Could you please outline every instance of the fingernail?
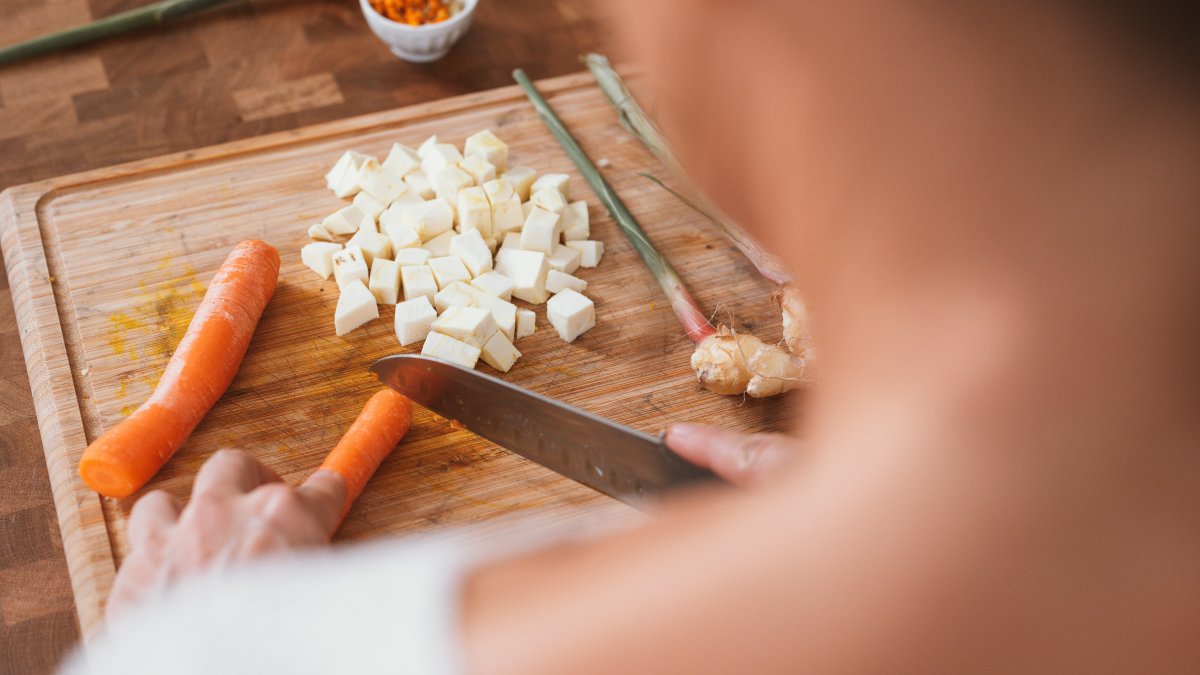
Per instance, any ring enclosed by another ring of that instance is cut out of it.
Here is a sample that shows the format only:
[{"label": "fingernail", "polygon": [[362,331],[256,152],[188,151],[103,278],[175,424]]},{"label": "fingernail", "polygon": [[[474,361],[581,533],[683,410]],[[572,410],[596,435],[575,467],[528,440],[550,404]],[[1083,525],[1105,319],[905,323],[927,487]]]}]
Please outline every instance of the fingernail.
[{"label": "fingernail", "polygon": [[674,423],[669,426],[667,430],[667,436],[672,439],[685,441],[695,437],[700,433],[701,428],[699,425],[688,423]]}]

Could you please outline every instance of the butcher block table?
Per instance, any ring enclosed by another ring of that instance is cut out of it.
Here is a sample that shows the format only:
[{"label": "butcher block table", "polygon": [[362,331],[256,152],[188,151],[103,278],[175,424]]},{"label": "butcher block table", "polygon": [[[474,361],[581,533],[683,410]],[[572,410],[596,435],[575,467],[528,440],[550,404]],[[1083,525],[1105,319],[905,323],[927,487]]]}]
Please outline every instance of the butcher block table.
[{"label": "butcher block table", "polygon": [[[47,671],[76,636],[75,616],[85,635],[97,628],[113,575],[126,551],[125,522],[134,499],[101,499],[81,483],[74,468],[86,444],[135,409],[154,385],[217,266],[238,240],[254,237],[276,245],[284,259],[279,286],[230,391],[149,486],[185,497],[198,466],[218,447],[242,446],[293,483],[311,473],[378,384],[365,368],[375,357],[404,352],[391,333],[391,308],[383,308],[382,319],[339,339],[332,332],[337,286],[312,274],[298,260],[307,225],[341,206],[320,177],[344,149],[384,156],[393,141],[415,146],[432,132],[456,144],[478,129],[491,128],[509,143],[512,162],[572,174],[573,194],[589,202],[594,234],[608,249],[600,267],[581,271],[597,304],[597,327],[570,345],[559,340],[538,307],[538,333],[517,343],[525,355],[505,379],[654,434],[670,421],[707,421],[751,431],[781,427],[785,403],[717,397],[697,387],[687,362],[691,346],[653,279],[515,86],[446,98],[463,86],[452,77],[476,67],[473,83],[503,84],[512,65],[549,75],[528,48],[489,62],[511,42],[533,41],[509,15],[519,5],[561,29],[548,51],[589,50],[597,30],[588,4],[562,2],[549,14],[541,3],[508,3],[504,12],[483,1],[475,27],[432,79],[426,70],[392,61],[345,5],[301,2],[304,12],[258,3],[209,17],[215,25],[177,28],[176,43],[193,41],[209,75],[238,79],[213,64],[236,53],[236,44],[211,37],[267,21],[324,45],[325,59],[306,62],[335,83],[329,91],[296,84],[298,73],[269,72],[271,83],[233,91],[234,115],[222,131],[198,132],[165,142],[165,151],[205,144],[211,133],[233,142],[16,186],[0,196],[0,231],[11,301],[0,306],[4,407],[0,412],[0,614],[0,672]],[[338,542],[488,522],[516,513],[530,526],[623,518],[629,508],[512,454],[420,410],[409,435],[372,481],[337,535]],[[660,248],[673,260],[704,306],[769,340],[780,336],[768,286],[713,228],[636,172],[664,170],[622,129],[588,75],[572,75],[539,83],[592,157],[607,159],[605,173]],[[25,134],[3,139],[25,163],[2,166],[7,181],[122,159],[119,138],[78,139],[77,164],[30,149],[47,142],[31,120]],[[166,47],[160,36],[144,35],[125,44],[100,46],[97,79],[118,79]],[[155,114],[213,116],[161,98],[140,108],[126,100],[121,118],[140,125]],[[12,83],[37,71],[38,61],[0,72],[0,94],[10,107]],[[82,91],[69,97],[79,127],[94,110]],[[41,61],[45,69],[79,69],[77,53]],[[381,112],[262,135],[268,131],[380,108]],[[211,90],[193,90],[190,105],[202,107]],[[177,89],[168,66],[159,86]],[[406,72],[429,86],[403,83]],[[353,76],[364,71],[375,73],[366,84]],[[576,70],[576,63],[563,57],[562,70]],[[346,107],[357,92],[365,101]],[[120,54],[140,45],[141,55]],[[155,146],[135,149],[156,156]]]}]

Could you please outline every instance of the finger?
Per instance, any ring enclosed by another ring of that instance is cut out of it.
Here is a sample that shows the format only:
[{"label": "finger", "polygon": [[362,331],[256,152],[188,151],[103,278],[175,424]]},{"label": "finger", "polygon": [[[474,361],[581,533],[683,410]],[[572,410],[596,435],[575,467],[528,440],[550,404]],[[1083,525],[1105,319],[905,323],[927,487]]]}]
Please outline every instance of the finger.
[{"label": "finger", "polygon": [[741,434],[718,426],[683,424],[675,424],[668,428],[665,440],[670,449],[689,461],[707,468],[735,485],[748,486],[757,484],[768,478],[789,461],[794,454],[793,447],[794,441],[785,436],[777,434]]},{"label": "finger", "polygon": [[106,601],[105,610],[106,619],[112,620],[132,607],[142,603],[147,598],[159,590],[147,581],[156,578],[157,570],[157,562],[152,557],[134,549],[123,561]]},{"label": "finger", "polygon": [[165,539],[167,532],[178,520],[182,506],[178,499],[163,490],[155,490],[141,497],[134,505],[129,518],[128,531],[129,542],[132,549],[150,548],[159,546]]},{"label": "finger", "polygon": [[241,450],[235,449],[223,449],[217,451],[201,468],[195,480],[193,488],[193,496],[208,494],[231,496],[246,493],[265,483],[281,481],[280,477],[273,471]]},{"label": "finger", "polygon": [[319,523],[330,536],[336,531],[350,505],[346,503],[346,486],[344,478],[338,473],[327,470],[317,470],[297,489],[302,498]]}]

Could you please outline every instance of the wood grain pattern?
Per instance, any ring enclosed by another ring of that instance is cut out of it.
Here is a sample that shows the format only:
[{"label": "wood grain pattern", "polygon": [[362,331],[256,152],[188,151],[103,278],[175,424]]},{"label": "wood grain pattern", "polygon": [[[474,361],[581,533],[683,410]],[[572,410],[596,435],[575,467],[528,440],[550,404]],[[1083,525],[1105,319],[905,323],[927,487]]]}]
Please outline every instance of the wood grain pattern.
[{"label": "wood grain pattern", "polygon": [[[537,78],[579,71],[579,54],[603,47],[606,31],[599,14],[608,4],[589,0],[483,0],[471,31],[446,58],[434,65],[400,63],[370,34],[353,0],[243,0],[157,30],[134,33],[0,69],[0,188],[416,103],[508,84],[510,69],[520,65]],[[6,274],[0,273],[0,428],[0,541],[12,545],[0,568],[0,675],[48,673],[77,636],[73,603],[58,590],[68,586],[67,571]],[[7,0],[0,26],[2,44],[144,4],[147,0]],[[278,85],[325,74],[334,78],[344,102],[250,121],[243,120],[231,92]],[[10,590],[39,600],[39,617],[3,604]]]},{"label": "wood grain pattern", "polygon": [[[539,307],[539,332],[517,344],[526,355],[506,379],[654,434],[670,421],[707,421],[751,431],[781,427],[785,402],[718,397],[698,388],[687,362],[692,347],[645,268],[515,86],[20,187],[6,192],[0,229],[81,625],[95,628],[114,569],[124,553],[124,521],[134,500],[100,500],[78,480],[74,465],[87,442],[127,414],[148,394],[185,327],[208,279],[236,241],[253,236],[277,245],[284,259],[280,285],[230,390],[151,485],[184,497],[200,464],[219,446],[244,446],[290,481],[309,474],[377,385],[364,367],[377,357],[402,351],[391,332],[389,308],[379,321],[338,339],[330,326],[337,288],[301,266],[298,253],[307,225],[343,204],[323,187],[322,173],[348,147],[382,156],[393,141],[416,145],[431,132],[458,144],[475,130],[491,127],[509,143],[514,162],[574,174],[574,190],[591,205],[594,235],[608,247],[602,267],[581,272],[597,305],[598,326],[570,346],[557,339]],[[388,459],[338,534],[343,542],[482,521],[517,512],[538,511],[541,523],[621,517],[628,508],[459,430],[427,413],[420,413],[400,451]],[[635,172],[660,166],[623,131],[589,76],[580,74],[543,83],[548,96],[591,156],[609,160],[608,177],[659,246],[669,253],[707,308],[736,308],[740,327],[753,326],[767,340],[780,337],[776,311],[769,301],[769,287],[712,227]]]},{"label": "wood grain pattern", "polygon": [[[400,62],[368,31],[357,2],[350,0],[241,0],[150,30],[139,31],[70,51],[0,67],[0,142],[13,141],[0,164],[0,187],[264,134],[509,84],[511,69],[522,66],[535,79],[580,71],[579,54],[600,48],[605,32],[601,18],[604,3],[581,0],[484,0],[477,10],[471,30],[445,58],[431,65]],[[147,0],[19,0],[21,7],[8,7],[0,24],[0,45],[144,4]],[[245,108],[242,99],[266,96],[274,91],[274,105]]]}]

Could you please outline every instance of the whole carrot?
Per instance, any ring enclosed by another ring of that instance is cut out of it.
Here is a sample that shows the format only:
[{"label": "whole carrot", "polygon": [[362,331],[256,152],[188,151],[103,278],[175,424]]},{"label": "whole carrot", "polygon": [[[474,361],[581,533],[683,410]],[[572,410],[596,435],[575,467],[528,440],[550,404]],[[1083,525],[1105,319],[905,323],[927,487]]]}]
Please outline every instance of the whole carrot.
[{"label": "whole carrot", "polygon": [[412,404],[406,397],[390,389],[383,389],[374,394],[332,451],[327,456],[319,469],[336,472],[344,479],[346,486],[346,498],[343,513],[348,511],[382,461],[395,447],[408,430],[411,422]]},{"label": "whole carrot", "polygon": [[273,247],[260,241],[248,240],[237,245],[219,269],[191,321],[186,332],[149,399],[125,420],[99,437],[85,450],[79,466],[80,475],[88,486],[107,497],[125,497],[142,487],[186,440],[196,426],[229,386],[241,363],[261,315],[276,287],[280,263],[279,255]]}]

